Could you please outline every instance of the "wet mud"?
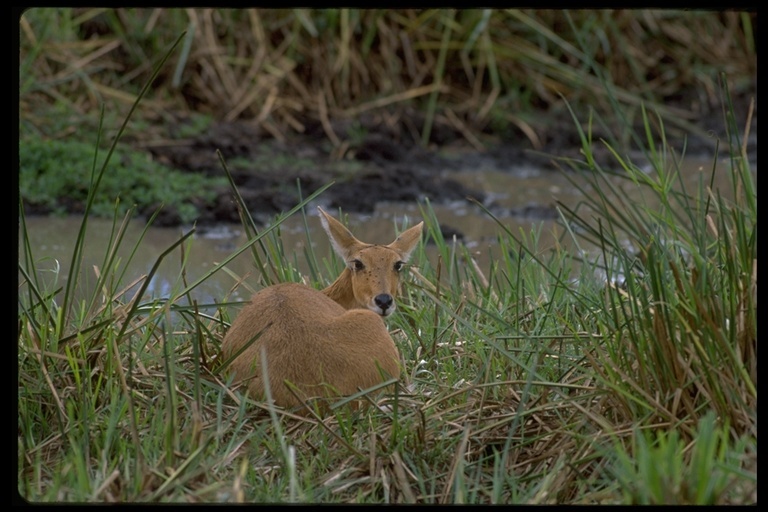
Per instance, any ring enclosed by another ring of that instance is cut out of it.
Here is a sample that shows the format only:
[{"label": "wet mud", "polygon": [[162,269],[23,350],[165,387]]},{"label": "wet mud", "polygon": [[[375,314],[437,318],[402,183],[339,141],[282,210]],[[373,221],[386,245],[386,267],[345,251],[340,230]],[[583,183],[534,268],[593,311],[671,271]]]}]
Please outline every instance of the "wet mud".
[{"label": "wet mud", "polygon": [[[584,160],[578,131],[568,110],[558,113],[547,113],[545,122],[537,134],[538,147],[520,130],[502,134],[485,134],[490,142],[483,151],[470,146],[460,132],[444,125],[436,124],[427,148],[414,142],[414,138],[401,127],[393,127],[372,116],[362,116],[353,122],[336,122],[332,127],[339,140],[350,141],[340,159],[321,125],[307,120],[303,135],[280,140],[246,121],[220,122],[196,137],[183,138],[172,132],[185,124],[183,116],[169,128],[169,145],[153,143],[147,147],[158,161],[179,170],[223,176],[223,160],[252,215],[261,221],[293,207],[304,197],[330,182],[335,183],[321,195],[321,202],[329,208],[340,207],[349,212],[373,212],[377,202],[413,202],[428,199],[433,203],[478,200],[493,208],[493,203],[479,190],[446,177],[446,172],[460,170],[469,172],[493,169],[512,173],[531,168],[554,171],[568,166],[564,159]],[[690,123],[695,129],[693,134],[665,126],[669,147],[684,148],[687,154],[714,155],[716,148],[727,152],[726,135],[721,112],[714,108]],[[223,186],[212,203],[197,205],[202,214],[198,221],[201,225],[241,221],[231,187]],[[551,205],[522,205],[518,214],[534,218],[551,218],[555,212]],[[603,166],[615,166],[615,160],[603,143],[594,143],[594,158]],[[156,221],[159,226],[179,224],[178,213],[168,204]],[[737,116],[745,120],[750,98],[745,96],[734,100]],[[593,123],[593,140],[611,139],[610,129]],[[748,146],[752,158],[756,161],[756,115]],[[415,114],[409,123],[418,127],[423,120]]]}]

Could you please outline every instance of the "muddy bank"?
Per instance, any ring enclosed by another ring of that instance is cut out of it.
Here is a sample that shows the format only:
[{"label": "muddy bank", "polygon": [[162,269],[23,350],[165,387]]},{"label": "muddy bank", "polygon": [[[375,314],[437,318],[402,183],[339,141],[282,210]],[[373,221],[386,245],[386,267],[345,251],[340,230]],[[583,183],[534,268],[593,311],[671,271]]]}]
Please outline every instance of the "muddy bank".
[{"label": "muddy bank", "polygon": [[[512,173],[535,169],[555,171],[554,158],[583,159],[579,134],[568,111],[543,113],[536,137],[540,145],[537,149],[520,129],[501,134],[483,133],[488,143],[483,151],[471,147],[461,133],[444,124],[436,123],[428,148],[421,147],[399,124],[394,127],[373,116],[364,115],[353,122],[335,122],[332,127],[339,140],[350,141],[341,159],[330,157],[334,150],[322,125],[304,119],[306,129],[302,136],[280,141],[247,121],[217,123],[200,136],[180,139],[176,133],[187,120],[182,117],[170,124],[165,139],[173,142],[145,144],[139,140],[133,141],[134,145],[146,147],[159,162],[183,171],[222,177],[223,171],[217,151],[221,153],[243,198],[256,218],[262,220],[293,207],[299,200],[298,182],[304,197],[332,180],[336,183],[321,196],[326,206],[352,212],[372,212],[377,202],[413,202],[428,198],[431,202],[466,201],[471,197],[484,202],[492,209],[494,205],[482,192],[445,177],[446,171],[494,169]],[[725,130],[720,109],[710,108],[691,124],[696,127],[692,134],[665,125],[669,145],[679,151],[684,147],[687,155],[714,155],[718,137],[720,152],[727,152]],[[201,212],[200,225],[240,221],[230,187],[222,187],[213,203],[197,205]],[[554,213],[554,205],[520,205],[520,209],[510,214],[549,219]],[[167,205],[155,224],[169,226],[178,224],[179,217],[172,205]],[[604,166],[614,167],[614,160],[603,144],[594,143],[595,158]],[[735,98],[737,119],[746,120],[750,97]],[[756,114],[752,122],[748,148],[751,159],[756,162]],[[593,123],[593,140],[610,139],[609,129]],[[409,121],[412,125],[422,126],[417,113]]]}]

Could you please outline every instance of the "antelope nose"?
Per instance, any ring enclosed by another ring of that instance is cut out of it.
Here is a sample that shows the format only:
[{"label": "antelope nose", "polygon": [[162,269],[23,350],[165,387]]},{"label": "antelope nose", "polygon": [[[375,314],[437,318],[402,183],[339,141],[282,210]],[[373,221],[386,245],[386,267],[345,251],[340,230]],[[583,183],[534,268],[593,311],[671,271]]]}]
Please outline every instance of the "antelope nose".
[{"label": "antelope nose", "polygon": [[382,316],[386,316],[391,308],[393,307],[393,297],[388,294],[378,294],[374,299],[374,303],[380,308],[382,312]]}]

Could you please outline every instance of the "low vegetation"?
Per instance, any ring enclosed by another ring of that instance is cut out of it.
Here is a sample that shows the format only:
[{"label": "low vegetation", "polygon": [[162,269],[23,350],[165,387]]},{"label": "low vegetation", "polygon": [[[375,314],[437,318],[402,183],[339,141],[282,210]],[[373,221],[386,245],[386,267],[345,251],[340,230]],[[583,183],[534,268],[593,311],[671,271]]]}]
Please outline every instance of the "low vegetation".
[{"label": "low vegetation", "polygon": [[[403,357],[404,375],[395,394],[367,394],[374,406],[357,413],[340,404],[327,416],[299,417],[248,399],[230,382],[219,346],[238,306],[225,297],[215,303],[199,303],[194,289],[217,272],[232,276],[232,291],[284,281],[304,281],[321,288],[340,273],[342,263],[329,254],[304,253],[311,270],[303,276],[291,265],[276,228],[291,215],[305,215],[305,205],[326,189],[319,189],[265,227],[256,225],[231,182],[249,241],[197,281],[189,282],[184,267],[166,295],[158,297],[145,293],[162,259],[184,260],[195,244],[193,227],[158,256],[157,264],[136,282],[123,282],[123,272],[132,262],[115,258],[126,224],[138,213],[134,207],[114,216],[114,229],[99,267],[84,269],[79,265],[90,215],[114,167],[127,125],[150,90],[147,85],[131,97],[124,122],[102,139],[111,141],[91,163],[80,231],[67,271],[51,280],[27,238],[23,204],[20,208],[18,335],[18,493],[31,502],[219,502],[635,504],[741,504],[757,502],[757,230],[756,179],[744,146],[749,119],[737,119],[731,105],[723,119],[732,191],[711,190],[706,179],[694,190],[685,190],[676,173],[685,150],[667,145],[664,110],[637,105],[640,133],[624,117],[611,140],[627,139],[641,155],[642,163],[592,133],[596,119],[574,116],[573,131],[581,141],[582,157],[558,160],[569,174],[587,178],[590,192],[578,209],[560,208],[561,219],[573,241],[601,248],[595,254],[539,250],[536,231],[513,234],[499,221],[499,257],[482,273],[462,244],[446,241],[428,201],[421,205],[427,242],[436,244],[438,258],[428,258],[423,246],[416,250],[396,315],[386,320]],[[507,26],[493,18],[465,40],[484,48],[448,45],[468,14],[438,11],[370,11],[342,11],[325,19],[342,37],[357,34],[354,16],[372,16],[376,33],[360,32],[363,44],[404,42],[397,29],[419,24],[420,69],[444,69],[444,51],[484,55],[483,65],[493,77],[493,32]],[[269,61],[276,78],[298,72],[300,38],[268,39],[259,11],[177,11],[198,22],[186,37],[230,38],[234,33],[212,31],[223,21],[241,19],[284,60]],[[505,10],[502,15],[540,33],[517,41],[560,47],[560,62],[579,55],[564,39],[536,23],[547,15]],[[335,73],[350,79],[316,89],[340,98],[337,87],[352,87],[360,71],[352,54],[333,59]],[[280,26],[277,13],[271,28],[287,35],[328,29],[298,10]],[[288,97],[274,97],[267,117],[277,130],[291,124]],[[258,278],[235,276],[226,265],[239,253],[251,253]],[[625,187],[643,189],[645,201],[615,204],[602,191]],[[201,77],[230,80],[213,58],[200,55]],[[53,83],[22,83],[22,109],[34,94],[53,94]],[[638,22],[619,25],[620,15],[608,19],[614,44]],[[146,18],[139,29],[146,41],[165,46]],[[598,147],[612,152],[614,165],[608,170],[592,157]],[[155,83],[167,70],[162,60],[148,73],[145,84]],[[176,71],[191,56],[182,37]],[[135,11],[104,11],[124,24]],[[609,87],[603,101],[624,101],[622,92]],[[94,88],[117,98],[122,83]],[[141,43],[123,50],[148,60]],[[553,80],[543,69],[534,77],[545,88]],[[230,90],[211,88],[221,98],[233,98]],[[309,97],[322,121],[323,103]],[[427,101],[427,120],[440,118]],[[680,35],[661,31],[655,42]],[[736,12],[717,19],[744,21]],[[87,271],[96,286],[81,286]],[[304,53],[328,56],[326,47]],[[89,41],[106,52],[103,38]],[[94,17],[82,12],[75,26]],[[71,46],[84,52],[86,39]],[[258,108],[241,99],[242,108]]]},{"label": "low vegetation", "polygon": [[[190,224],[199,218],[201,212],[215,197],[215,187],[226,186],[225,178],[211,178],[199,174],[187,173],[172,169],[151,160],[148,154],[141,152],[127,151],[122,147],[112,157],[121,164],[112,166],[104,176],[99,195],[95,196],[89,211],[93,215],[110,218],[115,212],[122,217],[131,206],[139,206],[139,213],[151,215],[152,211],[163,205],[174,205],[178,214],[177,222]],[[24,150],[20,151],[19,170],[20,193],[28,209],[37,213],[52,214],[84,214],[94,167],[98,163],[94,157],[93,144],[75,141],[43,140],[33,138],[24,142]],[[163,176],[164,180],[158,180],[156,176]]]},{"label": "low vegetation", "polygon": [[[616,154],[624,173],[611,174],[590,161],[590,133],[584,133],[584,160],[564,162],[591,177],[596,191],[626,183],[649,190],[655,204],[610,204],[601,193],[589,195],[582,211],[560,210],[571,232],[602,247],[597,257],[583,258],[577,270],[572,254],[537,251],[536,232],[515,234],[499,224],[503,256],[483,275],[462,247],[447,243],[427,202],[422,211],[429,239],[437,245],[439,258],[431,262],[420,248],[397,315],[388,322],[403,356],[405,378],[395,395],[369,395],[379,406],[355,413],[340,405],[329,417],[299,417],[246,399],[230,385],[219,354],[220,341],[232,318],[231,303],[199,304],[193,289],[215,272],[226,271],[227,259],[196,283],[186,282],[184,270],[167,297],[149,297],[143,293],[155,269],[136,283],[121,283],[120,271],[131,263],[112,260],[123,225],[118,217],[92,295],[77,300],[79,242],[69,274],[46,288],[22,226],[19,308],[19,493],[29,501],[201,501],[430,503],[639,503],[719,504],[756,502],[757,447],[756,330],[756,190],[747,159],[732,153],[733,201],[705,187],[684,192],[675,187],[678,154],[650,135],[646,152],[655,169],[648,174]],[[243,225],[254,237],[232,255],[251,250],[263,284],[302,279],[321,287],[340,271],[340,263],[326,255],[306,254],[313,270],[305,277],[289,266],[274,227],[301,210],[310,197],[260,232],[244,212]],[[192,251],[191,230],[157,259]],[[233,290],[244,283],[233,274]]]}]

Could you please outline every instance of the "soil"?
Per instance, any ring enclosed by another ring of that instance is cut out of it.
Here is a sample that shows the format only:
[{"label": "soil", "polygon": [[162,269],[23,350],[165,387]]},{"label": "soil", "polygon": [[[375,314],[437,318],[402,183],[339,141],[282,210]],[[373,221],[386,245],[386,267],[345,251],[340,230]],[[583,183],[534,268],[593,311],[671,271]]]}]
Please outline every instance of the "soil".
[{"label": "soil", "polygon": [[[296,205],[300,201],[298,183],[304,197],[331,181],[336,182],[321,195],[321,203],[330,208],[340,207],[349,212],[372,212],[377,202],[415,202],[427,197],[431,202],[466,201],[469,196],[482,201],[486,198],[480,190],[474,190],[444,176],[448,170],[498,169],[516,173],[525,168],[556,169],[555,160],[572,159],[583,161],[579,136],[569,112],[545,112],[536,131],[542,146],[536,149],[521,130],[503,134],[485,133],[480,136],[491,142],[481,151],[470,146],[460,132],[444,124],[435,124],[428,148],[417,144],[406,128],[390,126],[373,116],[361,116],[354,126],[343,122],[334,123],[333,128],[339,140],[353,140],[340,159],[330,157],[335,151],[320,124],[306,119],[304,134],[286,140],[278,140],[247,121],[221,122],[209,128],[204,134],[190,138],[179,138],[174,132],[187,121],[180,116],[177,123],[164,123],[172,127],[163,139],[173,141],[166,144],[155,142],[145,145],[158,161],[180,170],[222,177],[224,160],[242,197],[255,218],[262,221]],[[664,123],[669,146],[688,155],[714,155],[716,147],[727,153],[722,110],[713,105],[693,120],[694,133],[683,133]],[[202,214],[198,222],[200,226],[240,221],[231,187],[220,188],[213,204],[197,204]],[[615,161],[603,144],[594,143],[595,159],[604,167],[615,165]],[[737,120],[746,120],[751,96],[733,98]],[[156,221],[157,225],[171,226],[180,223],[175,209],[166,207]],[[515,213],[535,218],[547,218],[553,214],[549,209],[528,206]],[[756,113],[751,126],[748,147],[751,161],[756,162]],[[592,124],[593,140],[610,137],[599,126]],[[415,126],[423,126],[418,114],[413,114],[408,121]],[[691,100],[680,105],[690,111]],[[744,126],[737,126],[738,133],[743,133]]]}]

